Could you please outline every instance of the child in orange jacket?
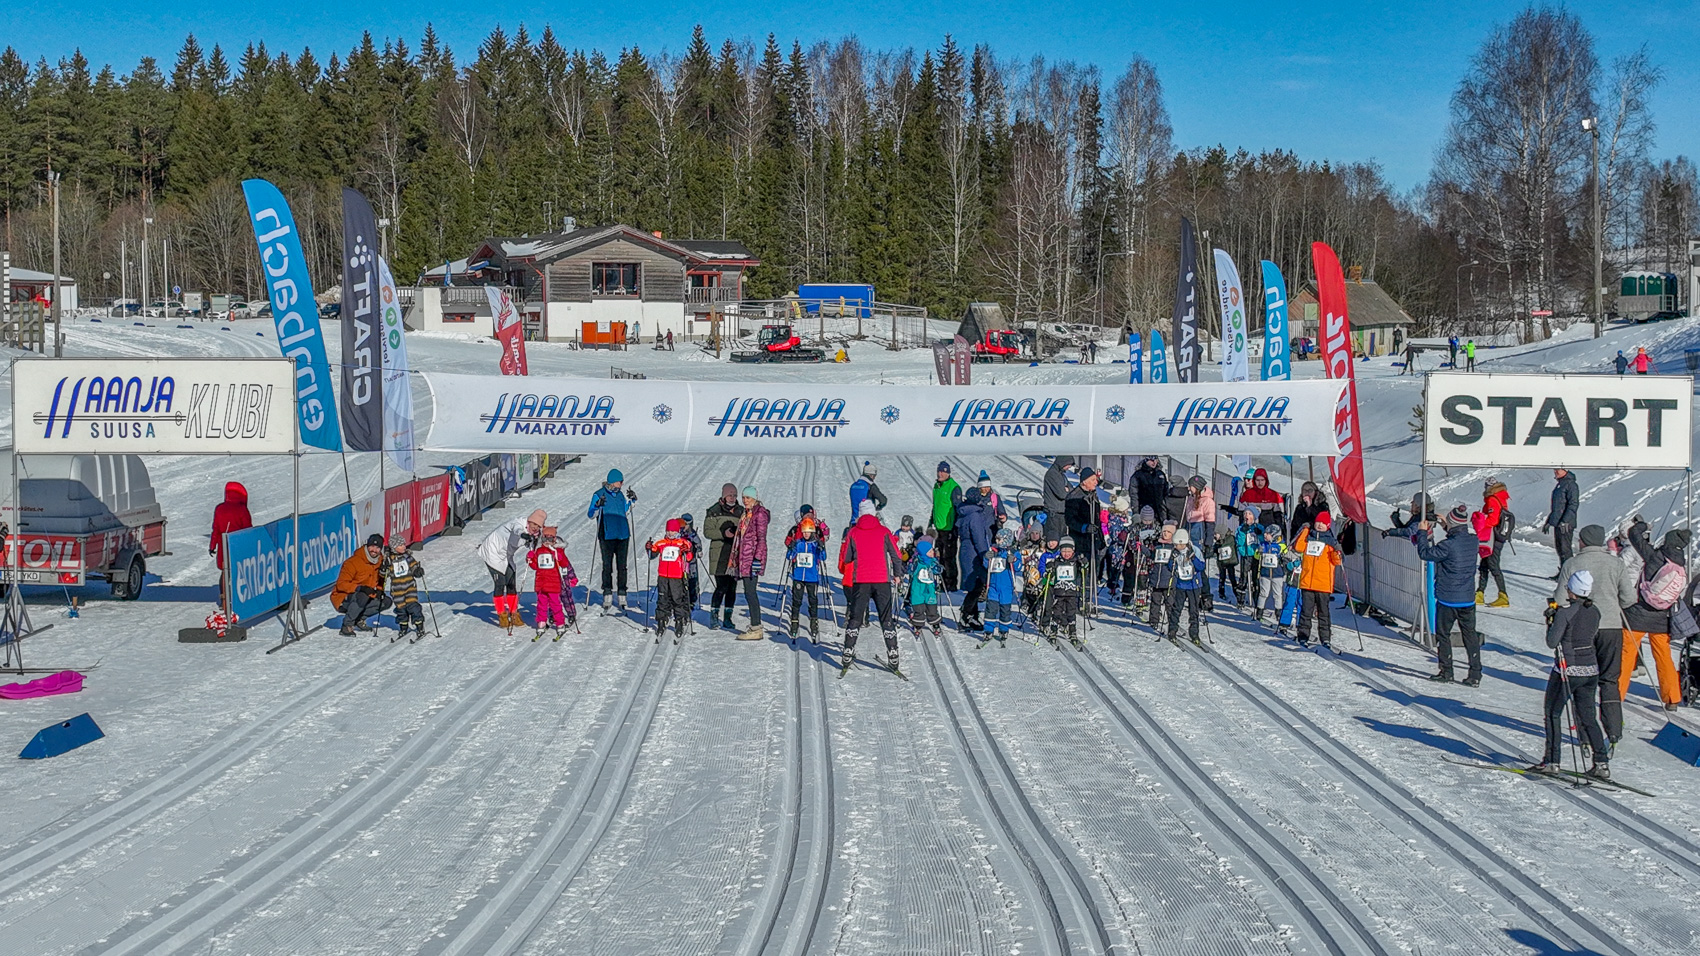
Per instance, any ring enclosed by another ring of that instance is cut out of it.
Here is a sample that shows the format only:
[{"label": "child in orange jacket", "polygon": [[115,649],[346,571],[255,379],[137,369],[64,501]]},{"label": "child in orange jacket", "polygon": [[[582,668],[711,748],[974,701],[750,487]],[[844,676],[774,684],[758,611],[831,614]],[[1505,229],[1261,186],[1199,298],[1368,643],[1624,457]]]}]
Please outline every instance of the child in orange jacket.
[{"label": "child in orange jacket", "polygon": [[1297,621],[1297,640],[1302,645],[1309,646],[1312,618],[1317,622],[1316,631],[1322,647],[1332,651],[1331,612],[1331,597],[1334,590],[1335,569],[1343,563],[1343,554],[1331,530],[1331,514],[1325,511],[1317,515],[1312,526],[1302,531],[1294,542],[1293,549],[1301,558],[1300,587],[1300,606]]}]

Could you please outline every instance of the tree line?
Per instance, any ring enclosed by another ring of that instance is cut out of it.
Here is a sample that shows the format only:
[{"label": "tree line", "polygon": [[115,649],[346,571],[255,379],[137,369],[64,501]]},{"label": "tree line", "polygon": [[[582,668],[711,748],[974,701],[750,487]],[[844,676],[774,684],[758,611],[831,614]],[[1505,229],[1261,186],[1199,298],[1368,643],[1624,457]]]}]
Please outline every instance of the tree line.
[{"label": "tree line", "polygon": [[121,248],[134,297],[143,217],[149,218],[151,287],[257,294],[261,289],[239,181],[250,176],[274,180],[291,200],[317,284],[337,282],[342,185],[362,189],[388,224],[385,241],[400,280],[465,254],[481,239],[621,222],[672,237],[740,239],[764,262],[747,280],[752,296],[777,296],[805,281],[871,281],[883,297],[955,316],[972,300],[998,300],[1017,317],[1162,327],[1174,293],[1179,217],[1190,217],[1256,281],[1256,259],[1273,259],[1296,286],[1310,275],[1309,242],[1326,241],[1427,323],[1499,324],[1535,305],[1574,309],[1591,283],[1590,179],[1580,116],[1602,113],[1608,248],[1677,250],[1695,229],[1695,167],[1686,159],[1650,160],[1653,120],[1646,100],[1660,73],[1645,53],[1601,70],[1582,22],[1566,11],[1531,8],[1486,40],[1453,100],[1453,122],[1427,187],[1401,195],[1373,163],[1336,163],[1287,152],[1176,147],[1157,69],[1138,55],[1112,80],[1087,63],[999,58],[988,46],[872,51],[853,38],[812,45],[723,41],[716,48],[699,26],[679,54],[573,49],[552,31],[493,30],[469,57],[458,56],[428,26],[417,47],[371,38],[328,60],[251,45],[234,58],[189,36],[166,71],[150,56],[125,75],[80,55],[27,65],[10,47],[0,54],[0,213],[17,263],[42,268],[52,259],[46,171],[60,173],[62,262],[90,299],[118,294]]}]

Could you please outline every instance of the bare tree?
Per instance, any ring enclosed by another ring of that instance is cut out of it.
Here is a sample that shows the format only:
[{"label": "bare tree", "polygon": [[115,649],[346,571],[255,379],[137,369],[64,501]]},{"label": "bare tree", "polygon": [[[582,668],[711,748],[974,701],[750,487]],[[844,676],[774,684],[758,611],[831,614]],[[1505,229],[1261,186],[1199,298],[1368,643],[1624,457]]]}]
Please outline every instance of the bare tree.
[{"label": "bare tree", "polygon": [[[1111,171],[1113,229],[1124,253],[1139,253],[1150,246],[1148,209],[1172,149],[1172,129],[1155,66],[1136,54],[1110,93],[1108,131],[1108,165]],[[1136,255],[1121,255],[1114,261],[1114,271],[1106,269],[1112,285],[1120,285],[1120,311],[1124,317],[1155,314],[1159,300],[1159,284],[1153,280],[1150,257],[1135,263]],[[1148,280],[1137,284],[1132,279],[1137,272]],[[1119,273],[1123,278],[1118,284],[1113,280]]]},{"label": "bare tree", "polygon": [[475,175],[485,147],[487,133],[483,110],[483,94],[479,78],[471,68],[466,68],[444,85],[440,102],[442,126],[454,149],[456,157],[467,166],[469,174]]}]

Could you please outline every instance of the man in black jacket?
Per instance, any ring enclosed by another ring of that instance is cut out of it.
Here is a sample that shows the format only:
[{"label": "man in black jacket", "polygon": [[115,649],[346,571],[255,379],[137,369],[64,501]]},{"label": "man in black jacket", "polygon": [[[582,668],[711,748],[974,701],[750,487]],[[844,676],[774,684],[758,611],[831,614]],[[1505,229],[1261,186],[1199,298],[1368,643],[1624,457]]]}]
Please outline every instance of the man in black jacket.
[{"label": "man in black jacket", "polygon": [[[1091,467],[1081,468],[1079,483],[1066,497],[1064,512],[1067,534],[1077,543],[1082,561],[1089,574],[1096,568],[1102,537],[1101,506],[1098,496],[1099,476]],[[1096,608],[1095,586],[1088,590],[1083,605],[1088,608]]]},{"label": "man in black jacket", "polygon": [[1168,501],[1170,494],[1170,482],[1160,466],[1159,458],[1149,455],[1134,473],[1133,481],[1137,502],[1135,511],[1150,506],[1159,525],[1170,515]]},{"label": "man in black jacket", "polygon": [[1575,477],[1566,468],[1558,468],[1553,471],[1556,483],[1551,495],[1551,506],[1543,530],[1552,530],[1560,567],[1573,555],[1572,538],[1578,518],[1579,494]]}]

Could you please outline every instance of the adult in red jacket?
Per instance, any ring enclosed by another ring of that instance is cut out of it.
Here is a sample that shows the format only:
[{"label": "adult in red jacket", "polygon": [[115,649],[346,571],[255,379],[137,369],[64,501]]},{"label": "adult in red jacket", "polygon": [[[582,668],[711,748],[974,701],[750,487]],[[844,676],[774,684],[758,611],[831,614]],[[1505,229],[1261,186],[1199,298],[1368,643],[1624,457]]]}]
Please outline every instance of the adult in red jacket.
[{"label": "adult in red jacket", "polygon": [[[214,557],[217,568],[222,572],[225,567],[225,535],[253,527],[253,523],[248,507],[248,493],[244,485],[234,480],[226,484],[224,501],[215,507],[208,553]],[[219,577],[220,603],[224,605],[224,575]]]},{"label": "adult in red jacket", "polygon": [[[1506,486],[1495,477],[1491,476],[1484,481],[1484,501],[1476,526],[1482,556],[1479,563],[1476,603],[1496,607],[1510,606],[1500,562],[1503,545],[1509,537],[1509,528],[1504,536],[1500,534],[1500,525],[1508,508],[1509,494]],[[1491,574],[1499,595],[1490,603],[1485,600],[1485,586]]]},{"label": "adult in red jacket", "polygon": [[1284,517],[1284,497],[1269,486],[1268,472],[1261,467],[1253,472],[1250,484],[1241,488],[1235,508],[1241,510],[1249,507],[1257,510],[1259,524],[1266,526],[1271,523],[1282,524]]},{"label": "adult in red jacket", "polygon": [[888,653],[889,664],[894,671],[898,665],[897,633],[892,604],[892,572],[903,565],[892,532],[880,522],[873,501],[864,500],[859,506],[859,516],[845,533],[840,549],[839,566],[849,594],[843,665],[847,669],[854,661],[858,630],[866,621],[868,603],[871,598],[878,613]]}]

